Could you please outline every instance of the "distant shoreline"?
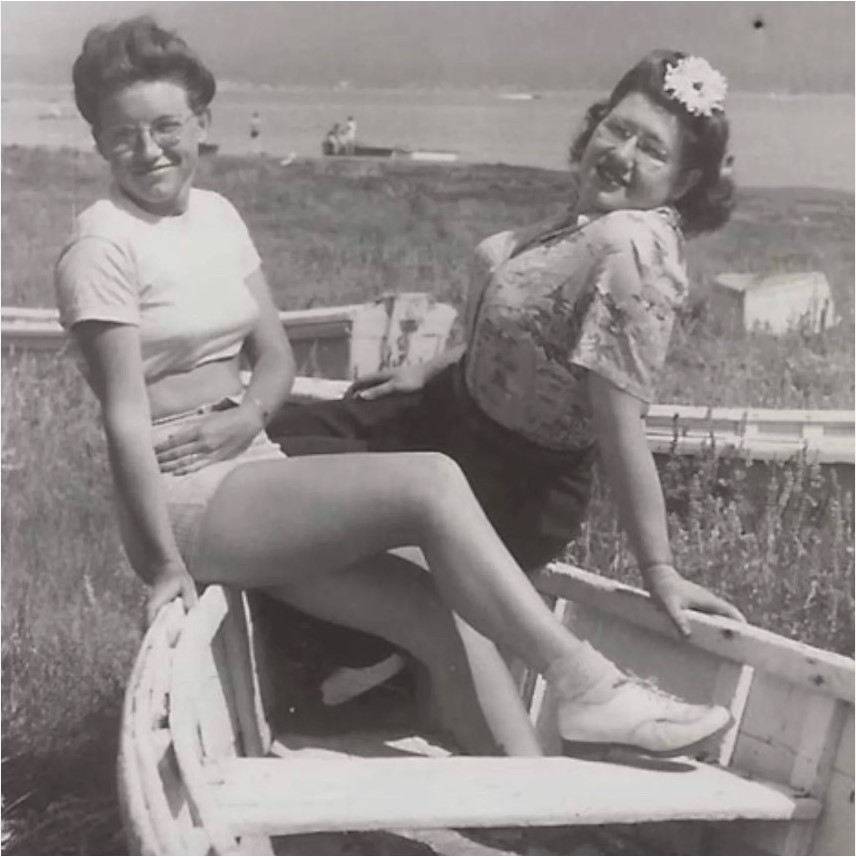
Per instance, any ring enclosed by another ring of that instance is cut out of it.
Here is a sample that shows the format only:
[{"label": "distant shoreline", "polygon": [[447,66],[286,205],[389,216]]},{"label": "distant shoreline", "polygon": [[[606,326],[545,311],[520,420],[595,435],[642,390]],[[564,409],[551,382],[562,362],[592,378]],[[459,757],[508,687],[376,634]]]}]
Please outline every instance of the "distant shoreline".
[{"label": "distant shoreline", "polygon": [[[585,95],[597,98],[606,95],[605,90],[586,88],[549,89],[510,84],[486,86],[364,86],[356,85],[342,86],[335,84],[292,84],[248,83],[226,80],[218,82],[217,93],[280,92],[308,92],[315,91],[327,93],[437,93],[483,94],[526,93],[536,94],[542,97],[559,97],[571,95]],[[790,99],[828,97],[854,97],[856,89],[844,90],[802,90],[798,91],[776,90],[740,90],[734,89],[729,91],[733,97],[748,98],[785,98]],[[67,81],[51,82],[3,81],[0,91],[5,98],[6,90],[63,90],[70,96],[74,93],[71,83]]]},{"label": "distant shoreline", "polygon": [[[505,88],[488,90],[371,90],[301,87],[230,89],[226,85],[214,100],[211,136],[222,155],[265,151],[282,159],[321,155],[321,143],[333,124],[353,114],[359,123],[357,141],[361,146],[457,152],[460,162],[522,165],[557,170],[565,168],[568,142],[597,94],[589,92],[530,92]],[[788,95],[755,93],[730,95],[731,152],[736,158],[737,183],[760,187],[792,186],[854,189],[854,97],[838,93]],[[92,151],[91,131],[78,114],[70,87],[20,85],[4,87],[2,143]],[[255,111],[262,117],[262,136],[251,143],[248,131],[250,118]]]}]

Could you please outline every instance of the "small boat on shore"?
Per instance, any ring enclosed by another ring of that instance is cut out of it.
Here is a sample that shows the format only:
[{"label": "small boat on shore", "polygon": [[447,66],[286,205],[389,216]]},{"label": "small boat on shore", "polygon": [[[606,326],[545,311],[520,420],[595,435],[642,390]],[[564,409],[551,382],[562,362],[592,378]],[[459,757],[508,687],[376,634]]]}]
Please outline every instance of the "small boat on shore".
[{"label": "small boat on shore", "polygon": [[458,160],[460,154],[456,151],[422,148],[414,149],[407,147],[395,146],[391,147],[364,145],[356,145],[351,152],[335,152],[330,144],[325,140],[321,147],[323,155],[329,157],[356,157],[435,162],[454,162]]},{"label": "small boat on shore", "polygon": [[541,98],[541,94],[526,92],[507,92],[498,94],[499,99],[514,101],[527,101],[538,100]]}]

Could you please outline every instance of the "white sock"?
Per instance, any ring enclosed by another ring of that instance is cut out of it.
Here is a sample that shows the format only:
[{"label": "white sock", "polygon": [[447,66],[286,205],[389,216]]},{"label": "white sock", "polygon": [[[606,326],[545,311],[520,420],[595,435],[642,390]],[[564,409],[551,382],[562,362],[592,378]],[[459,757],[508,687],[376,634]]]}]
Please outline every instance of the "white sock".
[{"label": "white sock", "polygon": [[582,642],[576,650],[553,661],[544,674],[548,683],[565,699],[572,699],[580,696],[603,682],[613,682],[623,678],[623,674],[616,665],[587,642]]}]

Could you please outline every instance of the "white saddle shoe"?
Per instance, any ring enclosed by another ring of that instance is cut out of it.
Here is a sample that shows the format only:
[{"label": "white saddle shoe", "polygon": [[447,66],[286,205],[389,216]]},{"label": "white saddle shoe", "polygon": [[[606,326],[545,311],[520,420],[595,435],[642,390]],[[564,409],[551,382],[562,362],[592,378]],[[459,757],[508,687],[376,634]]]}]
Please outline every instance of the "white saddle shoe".
[{"label": "white saddle shoe", "polygon": [[691,704],[678,700],[646,682],[626,676],[603,681],[578,697],[559,701],[558,724],[566,755],[592,755],[593,751],[621,748],[657,757],[685,755],[726,731],[733,722],[730,712],[723,707]]}]

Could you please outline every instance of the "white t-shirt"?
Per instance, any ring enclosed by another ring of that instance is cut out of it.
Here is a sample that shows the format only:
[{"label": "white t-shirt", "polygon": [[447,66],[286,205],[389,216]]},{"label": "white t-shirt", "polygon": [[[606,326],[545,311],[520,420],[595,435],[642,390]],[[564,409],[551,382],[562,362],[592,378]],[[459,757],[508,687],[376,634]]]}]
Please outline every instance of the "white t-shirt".
[{"label": "white t-shirt", "polygon": [[152,215],[137,206],[115,188],[108,197],[97,201],[78,216],[74,233],[60,254],[54,274],[61,324],[68,330],[81,321],[98,320],[139,326],[144,374],[147,381],[169,374],[187,371],[207,362],[234,357],[259,316],[258,307],[245,282],[247,277],[259,268],[260,259],[241,216],[225,198],[214,192],[192,189],[186,211],[172,218]]}]

